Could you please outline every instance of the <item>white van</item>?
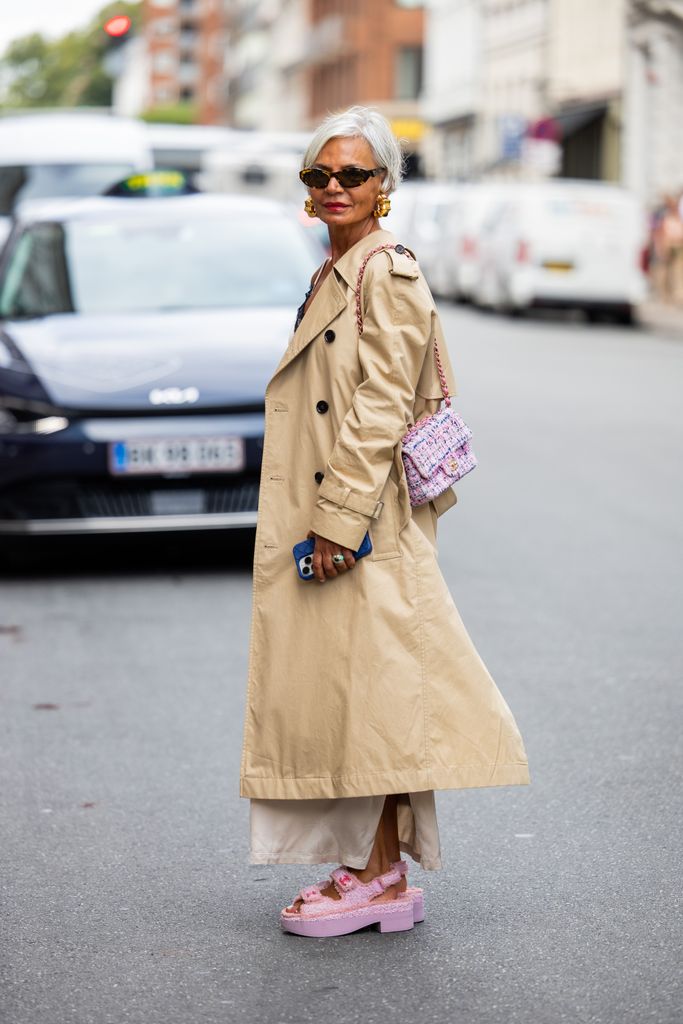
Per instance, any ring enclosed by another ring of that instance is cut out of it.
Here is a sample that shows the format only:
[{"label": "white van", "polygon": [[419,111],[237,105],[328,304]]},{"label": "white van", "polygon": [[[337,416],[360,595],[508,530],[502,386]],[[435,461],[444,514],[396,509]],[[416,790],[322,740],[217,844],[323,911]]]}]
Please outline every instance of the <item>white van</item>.
[{"label": "white van", "polygon": [[396,192],[391,195],[391,211],[382,225],[395,234],[398,239],[414,251],[430,288],[435,295],[443,297],[452,297],[458,288],[455,278],[455,241],[453,233],[457,217],[456,211],[461,208],[465,186],[452,183],[433,181],[409,181],[401,184]]},{"label": "white van", "polygon": [[583,309],[592,320],[606,312],[625,323],[632,321],[634,309],[646,297],[647,285],[643,267],[643,251],[647,241],[647,222],[644,208],[637,198],[623,188],[602,182],[556,180],[530,185],[520,185],[508,193],[490,212],[482,233],[480,269],[475,288],[475,300],[482,305],[514,312],[537,306]]},{"label": "white van", "polygon": [[241,132],[227,127],[207,125],[182,125],[162,123],[151,123],[146,125],[146,133],[156,168],[175,169],[186,172],[191,182],[195,184],[195,178],[202,168],[205,154],[211,150],[227,147],[239,138]]},{"label": "white van", "polygon": [[117,181],[138,170],[148,170],[153,166],[151,149],[144,124],[137,121],[88,112],[55,113],[1,117],[0,122],[0,246],[9,229],[11,216],[16,204],[26,199],[98,194]]},{"label": "white van", "polygon": [[473,301],[481,272],[483,235],[486,224],[492,213],[516,186],[506,182],[483,182],[467,184],[460,188],[457,200],[451,209],[447,231],[449,242],[445,255],[448,266],[446,273],[453,282],[451,298],[461,301]]},{"label": "white van", "polygon": [[257,195],[302,205],[305,193],[298,176],[301,166],[301,160],[310,138],[309,133],[285,132],[260,132],[240,131],[233,133],[228,144],[218,148],[211,148],[202,155],[202,168],[197,180],[202,190],[209,191]]}]

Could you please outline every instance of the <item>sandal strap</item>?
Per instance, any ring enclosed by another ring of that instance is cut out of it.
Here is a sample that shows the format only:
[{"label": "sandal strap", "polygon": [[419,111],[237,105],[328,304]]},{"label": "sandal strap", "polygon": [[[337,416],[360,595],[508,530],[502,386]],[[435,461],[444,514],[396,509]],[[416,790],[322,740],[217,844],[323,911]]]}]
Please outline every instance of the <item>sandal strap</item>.
[{"label": "sandal strap", "polygon": [[321,892],[320,886],[315,885],[314,885],[301,889],[298,898],[304,903],[312,903],[324,899]]},{"label": "sandal strap", "polygon": [[373,879],[369,884],[376,891],[378,895],[382,893],[391,886],[398,883],[402,878],[404,873],[392,865],[389,871]]},{"label": "sandal strap", "polygon": [[342,867],[333,870],[330,876],[338,892],[342,896],[361,884],[357,877]]},{"label": "sandal strap", "polygon": [[342,867],[333,870],[330,877],[341,897],[356,888],[363,887],[371,890],[375,895],[379,895],[386,891],[391,885],[397,884],[406,873],[408,869],[406,862],[400,861],[392,864],[388,871],[367,883],[363,883],[353,874]]}]

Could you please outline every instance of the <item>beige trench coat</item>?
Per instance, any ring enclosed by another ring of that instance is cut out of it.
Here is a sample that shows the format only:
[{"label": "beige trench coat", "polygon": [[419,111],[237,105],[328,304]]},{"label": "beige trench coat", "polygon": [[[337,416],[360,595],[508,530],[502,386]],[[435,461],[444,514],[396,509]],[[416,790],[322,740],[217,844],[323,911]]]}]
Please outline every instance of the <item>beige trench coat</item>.
[{"label": "beige trench coat", "polygon": [[[361,260],[372,247],[396,240],[388,231],[368,234],[336,262],[295,333],[266,391],[266,424],[253,578],[253,603],[248,690],[240,794],[253,798],[291,799],[352,797],[440,789],[527,783],[528,769],[522,741],[511,713],[472,644],[439,571],[434,544],[436,517],[456,502],[452,490],[421,509],[411,510],[402,466],[400,440],[410,423],[438,407],[441,394],[432,348],[436,336],[451,386],[452,374],[434,302],[416,262],[407,255],[382,251],[369,261],[363,284],[364,332],[359,341],[353,293]],[[311,530],[355,550],[369,529],[374,550],[352,570],[324,584],[298,579],[291,548]]]}]

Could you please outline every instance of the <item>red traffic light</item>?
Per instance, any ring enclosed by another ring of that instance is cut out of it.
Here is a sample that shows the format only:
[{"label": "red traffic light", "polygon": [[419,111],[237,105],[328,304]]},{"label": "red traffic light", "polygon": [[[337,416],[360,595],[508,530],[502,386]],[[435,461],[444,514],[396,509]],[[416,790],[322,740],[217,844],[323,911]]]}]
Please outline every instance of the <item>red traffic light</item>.
[{"label": "red traffic light", "polygon": [[120,37],[126,34],[129,30],[131,26],[131,18],[125,15],[116,15],[107,20],[104,25],[104,30],[110,37]]}]

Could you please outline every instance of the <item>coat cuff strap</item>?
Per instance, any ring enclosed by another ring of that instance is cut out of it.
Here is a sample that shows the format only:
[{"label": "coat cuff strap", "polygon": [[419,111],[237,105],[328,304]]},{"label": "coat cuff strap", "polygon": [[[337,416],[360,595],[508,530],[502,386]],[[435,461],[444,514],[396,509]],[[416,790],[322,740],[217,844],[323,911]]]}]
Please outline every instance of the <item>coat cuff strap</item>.
[{"label": "coat cuff strap", "polygon": [[331,481],[323,480],[318,490],[318,495],[332,502],[341,508],[347,508],[352,511],[362,514],[372,519],[379,519],[383,506],[383,502],[369,497],[350,488],[341,486]]}]

